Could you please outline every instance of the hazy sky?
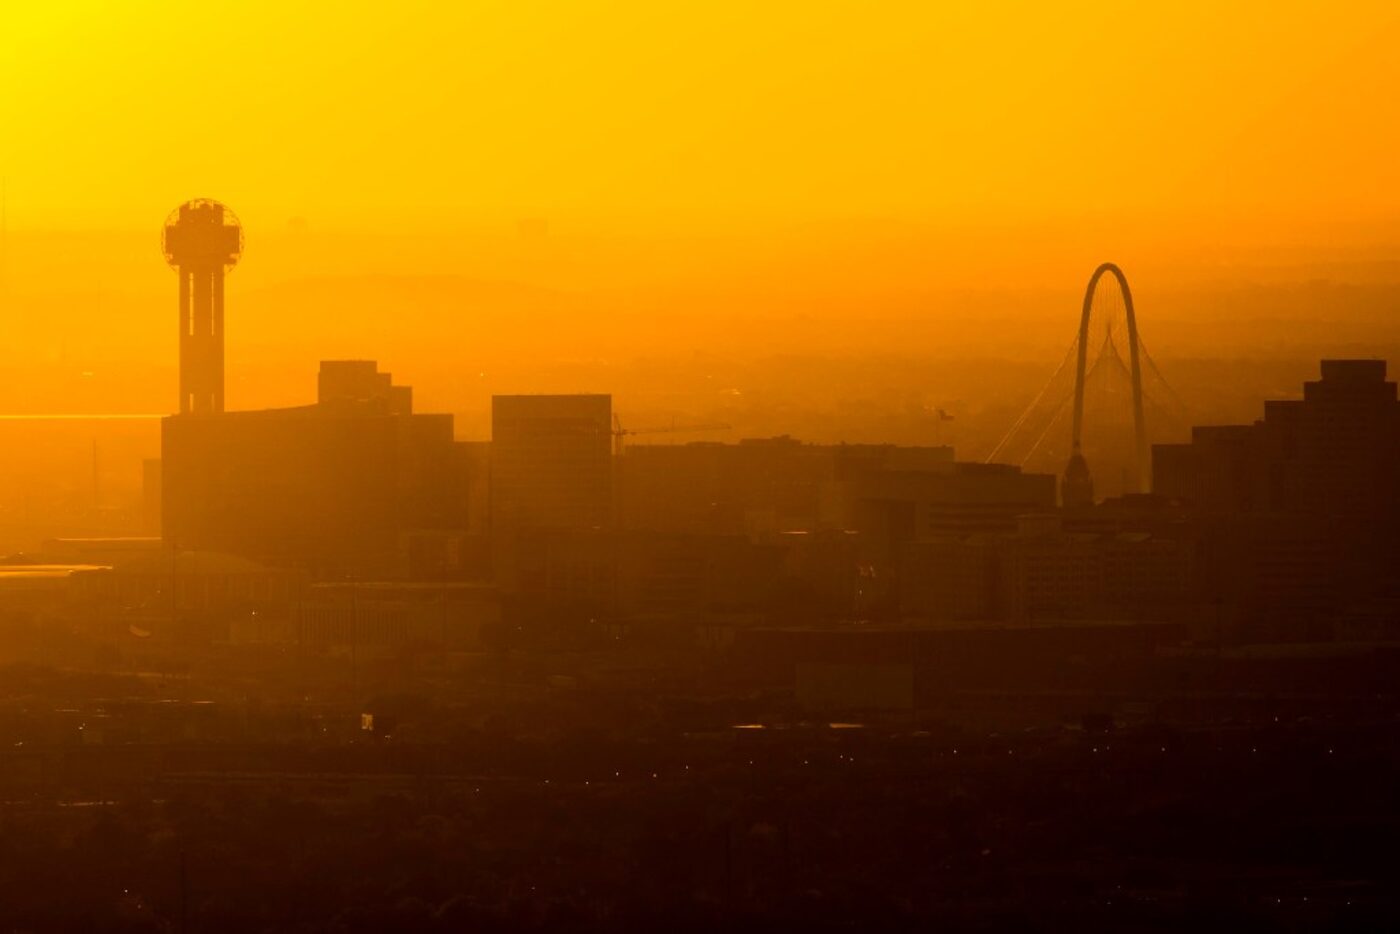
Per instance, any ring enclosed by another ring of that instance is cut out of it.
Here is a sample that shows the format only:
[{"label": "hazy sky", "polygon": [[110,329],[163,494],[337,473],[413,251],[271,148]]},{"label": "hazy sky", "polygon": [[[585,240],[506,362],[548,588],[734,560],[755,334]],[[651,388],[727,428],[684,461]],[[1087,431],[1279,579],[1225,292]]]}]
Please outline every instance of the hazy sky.
[{"label": "hazy sky", "polygon": [[[175,281],[157,252],[160,220],[188,197],[215,197],[234,207],[247,229],[248,253],[229,283],[228,390],[232,407],[306,402],[319,358],[377,356],[431,407],[483,412],[491,391],[599,389],[618,392],[629,417],[710,404],[704,394],[648,399],[613,364],[710,352],[721,357],[1020,354],[1032,392],[1070,339],[1085,277],[1106,258],[1128,270],[1151,347],[1229,357],[1285,340],[1300,360],[1395,336],[1394,283],[1399,282],[1400,3],[1049,3],[721,0],[674,2],[250,0],[199,2],[0,0],[0,174],[6,189],[0,262],[0,412],[165,412],[175,401]],[[1297,282],[1330,277],[1379,291],[1289,291]],[[950,400],[988,389],[929,368]],[[657,363],[647,392],[675,389],[673,366]],[[839,385],[842,397],[862,398],[864,375]],[[826,376],[821,366],[793,383],[804,393]],[[1278,291],[1248,291],[1273,268]]]},{"label": "hazy sky", "polygon": [[1390,217],[1400,211],[1400,185],[1396,185],[1399,5],[1392,3],[1104,3],[654,2],[296,2],[182,3],[9,1],[0,5],[0,148],[11,228],[149,228],[156,215],[196,192],[225,199],[251,226],[267,228],[301,217],[318,229],[458,228],[527,216],[590,228],[740,227],[813,218],[869,217],[948,222],[973,218],[1014,224],[1086,216],[1168,227],[1170,239],[1189,239],[1201,222],[1277,237],[1279,228]]},{"label": "hazy sky", "polygon": [[[1237,353],[1283,331],[1226,332],[1240,309],[1235,297],[1167,293],[1226,278],[1247,285],[1279,268],[1285,285],[1314,278],[1400,282],[1400,187],[1394,179],[1400,145],[1400,4],[785,2],[305,2],[0,2],[0,174],[6,182],[6,235],[0,263],[0,364],[10,373],[0,409],[118,406],[145,412],[168,405],[175,357],[175,284],[156,250],[160,220],[183,199],[206,195],[230,204],[247,228],[248,252],[230,283],[228,342],[231,405],[301,400],[322,356],[375,356],[446,405],[476,404],[489,386],[453,393],[427,374],[554,360],[677,355],[700,349],[843,354],[1017,346],[1053,366],[1072,329],[1084,278],[1107,258],[1128,270],[1153,346]],[[1296,341],[1366,337],[1389,308],[1348,295],[1333,323],[1286,331]],[[536,292],[479,285],[520,282]]]}]

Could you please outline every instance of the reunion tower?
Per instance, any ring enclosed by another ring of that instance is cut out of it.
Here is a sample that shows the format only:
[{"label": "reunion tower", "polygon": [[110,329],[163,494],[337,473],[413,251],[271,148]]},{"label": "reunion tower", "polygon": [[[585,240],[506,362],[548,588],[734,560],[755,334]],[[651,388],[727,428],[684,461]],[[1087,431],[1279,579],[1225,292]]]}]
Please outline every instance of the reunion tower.
[{"label": "reunion tower", "polygon": [[216,200],[196,199],[183,203],[168,216],[163,229],[162,246],[167,263],[179,273],[179,316],[180,414],[216,414],[224,410],[224,278],[238,261],[244,248],[242,228],[233,212]]}]

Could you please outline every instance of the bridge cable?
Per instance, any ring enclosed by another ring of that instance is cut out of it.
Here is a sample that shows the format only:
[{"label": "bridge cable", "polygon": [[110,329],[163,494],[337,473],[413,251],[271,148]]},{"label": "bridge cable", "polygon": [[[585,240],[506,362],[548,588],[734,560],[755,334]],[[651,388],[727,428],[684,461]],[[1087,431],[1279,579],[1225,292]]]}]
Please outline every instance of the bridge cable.
[{"label": "bridge cable", "polygon": [[1047,381],[1040,391],[1012,425],[991,452],[984,458],[984,463],[992,463],[1011,439],[1019,430],[1039,404],[1054,383],[1075,356],[1079,337],[1076,335],[1060,365]]}]

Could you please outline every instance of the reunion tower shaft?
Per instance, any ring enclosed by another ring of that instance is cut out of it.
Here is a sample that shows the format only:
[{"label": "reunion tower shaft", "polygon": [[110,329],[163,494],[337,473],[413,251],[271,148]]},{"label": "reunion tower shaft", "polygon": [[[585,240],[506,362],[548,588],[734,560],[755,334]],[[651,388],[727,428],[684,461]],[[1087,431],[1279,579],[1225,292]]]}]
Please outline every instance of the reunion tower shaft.
[{"label": "reunion tower shaft", "polygon": [[162,236],[166,260],[179,274],[179,372],[181,414],[215,414],[224,410],[224,278],[241,256],[243,243],[241,226],[231,211],[217,201],[202,199],[184,203],[167,219]]}]

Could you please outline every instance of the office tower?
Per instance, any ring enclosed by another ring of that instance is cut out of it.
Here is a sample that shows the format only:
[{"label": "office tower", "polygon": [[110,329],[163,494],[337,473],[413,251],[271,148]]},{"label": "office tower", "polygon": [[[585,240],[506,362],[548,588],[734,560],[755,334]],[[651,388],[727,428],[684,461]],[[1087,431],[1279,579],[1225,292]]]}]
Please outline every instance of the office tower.
[{"label": "office tower", "polygon": [[[322,369],[322,398],[317,405],[225,413],[212,417],[169,416],[162,423],[163,537],[177,549],[224,551],[279,565],[302,568],[322,577],[453,576],[453,568],[416,566],[405,558],[416,540],[463,530],[465,490],[451,414],[415,414],[399,405],[410,397],[406,387],[393,387],[371,362],[350,366],[328,363]],[[365,397],[334,392],[338,374],[353,371],[378,390]]]},{"label": "office tower", "polygon": [[611,396],[596,395],[514,395],[492,397],[492,524],[494,529],[568,529],[605,527],[612,523]]}]

